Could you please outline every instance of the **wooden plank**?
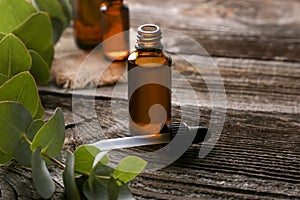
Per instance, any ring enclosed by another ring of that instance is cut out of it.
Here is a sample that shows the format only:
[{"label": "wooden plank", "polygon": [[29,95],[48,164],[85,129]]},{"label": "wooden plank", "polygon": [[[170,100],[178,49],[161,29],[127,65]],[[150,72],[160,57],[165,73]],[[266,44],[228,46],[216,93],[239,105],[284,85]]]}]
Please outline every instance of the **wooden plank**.
[{"label": "wooden plank", "polygon": [[[209,199],[232,198],[265,199],[295,199],[300,198],[300,137],[298,133],[300,126],[299,115],[290,113],[251,111],[228,109],[227,114],[227,119],[219,141],[209,155],[202,159],[198,158],[199,145],[194,145],[177,161],[167,168],[154,172],[146,172],[133,181],[130,185],[136,199],[145,199],[149,198],[162,199],[178,198],[185,199],[196,199],[205,198]],[[123,115],[116,117],[112,116],[110,105],[112,100],[106,99],[96,100],[97,118],[91,117],[91,113],[87,112],[93,99],[82,97],[78,99],[81,104],[78,110],[72,110],[72,100],[70,96],[58,95],[42,95],[42,101],[47,110],[46,118],[52,113],[57,106],[63,107],[66,120],[66,139],[64,150],[68,149],[73,150],[80,145],[94,142],[102,138],[125,137],[127,125]],[[10,166],[0,169],[0,177],[5,177],[7,170],[11,170],[8,181],[15,192],[8,194],[38,199],[30,178],[30,171],[16,166]],[[208,125],[210,118],[210,108],[201,107],[201,124]],[[57,183],[57,195],[61,194],[62,181],[57,169],[52,169]],[[178,118],[179,109],[176,105],[173,109],[174,119]],[[74,113],[82,120],[74,127]],[[126,113],[126,101],[120,99],[119,103]],[[100,133],[99,126],[104,131],[104,135]],[[138,150],[140,151],[151,150],[151,148]],[[190,109],[200,109],[195,106]],[[30,188],[25,189],[25,185]]]},{"label": "wooden plank", "polygon": [[[10,163],[9,165],[5,166],[1,166],[0,171],[0,198],[1,200],[12,199],[20,199],[24,200],[41,199],[41,198],[34,188],[31,176],[31,171],[27,169],[23,168],[19,166],[14,163]],[[52,198],[53,199],[64,199],[64,190],[62,185],[59,179],[55,179],[55,183],[56,189],[55,193]],[[53,170],[52,168],[51,172],[53,176],[54,175]]]},{"label": "wooden plank", "polygon": [[[164,28],[167,28],[184,33],[193,38],[198,42],[213,56],[266,59],[287,60],[299,60],[298,52],[300,51],[300,2],[295,0],[286,1],[274,0],[261,1],[259,0],[246,0],[242,1],[236,0],[226,0],[228,1],[216,0],[209,1],[203,0],[188,0],[179,2],[154,0],[150,1],[144,0],[128,0],[129,7],[131,12],[131,23],[134,28],[145,23],[155,23]],[[177,54],[179,52],[184,53],[189,52],[194,53],[189,44],[180,43],[180,45],[174,43],[173,48]]]},{"label": "wooden plank", "polygon": [[[300,129],[300,122],[297,114],[273,112],[249,111],[228,109],[227,114],[227,119],[219,141],[209,155],[202,159],[198,158],[199,145],[194,145],[177,161],[167,168],[154,172],[144,173],[132,182],[130,186],[137,200],[150,198],[161,199],[189,199],[198,199],[202,198],[217,199],[221,198],[274,199],[295,199],[300,198],[300,137],[298,133]],[[76,112],[83,114],[82,118],[86,117],[87,121],[79,124],[76,130],[72,127],[67,130],[69,134],[76,135],[78,144],[72,144],[75,146],[84,143],[90,143],[106,137],[124,137],[127,126],[122,116],[113,118],[110,108],[110,100],[100,100],[96,101],[97,119],[90,119],[89,113],[84,113],[92,99],[81,98],[82,108]],[[45,94],[43,101],[46,108],[55,99],[60,99],[59,102],[66,104],[71,103],[71,99],[67,97],[59,97]],[[201,123],[207,125],[210,118],[210,109],[201,107],[202,116]],[[126,101],[120,100],[119,102],[125,109]],[[173,109],[173,113],[179,113],[176,105]],[[100,134],[99,126],[104,130],[104,135]]]},{"label": "wooden plank", "polygon": [[[180,2],[152,0],[128,0],[131,12],[132,27],[136,27],[143,23],[156,23],[164,27],[176,30],[187,34],[203,45],[210,54],[216,56],[213,61],[217,64],[224,81],[227,97],[227,117],[221,137],[208,156],[203,159],[198,158],[199,145],[194,145],[177,161],[167,168],[154,172],[144,173],[129,184],[136,199],[282,199],[300,199],[300,138],[299,134],[300,126],[299,116],[300,106],[300,62],[283,62],[277,60],[299,61],[300,43],[299,1],[294,0],[282,1],[235,0],[221,1],[189,0]],[[120,91],[116,97],[112,96],[113,87],[104,87],[96,90],[96,109],[98,118],[91,116],[88,109],[92,102],[93,90],[89,89],[76,91],[82,104],[76,112],[72,110],[71,91],[50,86],[40,87],[42,99],[46,109],[46,120],[57,106],[63,108],[66,121],[66,140],[63,151],[68,149],[73,150],[80,145],[93,142],[108,137],[125,137],[127,124],[123,116],[112,116],[110,108],[111,98],[119,100],[119,104],[123,107],[121,111],[126,114],[126,93]],[[201,65],[206,64],[196,59],[197,52],[178,38],[172,38],[167,48],[173,55],[175,69],[180,71],[191,83],[201,103],[190,102],[188,97],[183,99],[185,103],[191,105],[191,109],[201,109],[201,124],[208,125],[210,119],[211,107],[210,96],[204,80],[190,65],[176,54],[181,54]],[[0,168],[0,199],[40,199],[33,187],[30,171],[12,163],[8,166]],[[50,168],[55,178],[57,189],[54,199],[64,199],[62,181],[57,168]],[[63,49],[65,54],[57,53],[55,59],[61,59],[64,55],[77,56],[79,51],[73,47]],[[201,71],[202,75],[210,76],[212,81],[218,84],[204,65]],[[186,86],[180,82],[174,86],[181,92],[186,91]],[[177,118],[179,113],[178,103],[175,99],[173,113]],[[105,133],[100,135],[99,122]],[[142,148],[138,150],[144,152],[152,148]],[[69,41],[73,33],[68,31]],[[261,59],[274,60],[278,61],[262,61]],[[208,142],[206,146],[213,145]]]},{"label": "wooden plank", "polygon": [[[205,62],[208,58],[195,55],[183,55],[185,59],[177,55],[172,55],[173,59],[173,69],[182,74],[183,77],[188,80],[197,95],[198,103],[190,99],[190,94],[184,95],[180,102],[187,104],[198,106],[211,106],[210,93],[220,94],[219,87],[222,82],[224,83],[227,101],[226,108],[231,109],[255,111],[274,111],[292,113],[300,113],[300,63],[276,61],[264,61],[249,59],[218,58],[214,58],[211,62],[216,64],[218,70],[223,80],[221,80],[214,76],[215,72],[211,68],[211,64]],[[77,90],[65,89],[61,89],[53,85],[43,86],[39,87],[40,92],[67,95],[74,94],[102,98],[114,98],[127,99],[127,95],[126,91],[127,85],[123,83],[120,87],[108,86],[95,89],[96,88]],[[188,88],[189,85],[184,83],[184,80],[175,76],[173,79],[173,89],[178,91],[179,94],[184,94],[192,90]],[[214,86],[209,91],[206,83],[204,77]],[[173,104],[179,104],[179,101],[173,98]],[[195,62],[194,66],[186,61]]]}]

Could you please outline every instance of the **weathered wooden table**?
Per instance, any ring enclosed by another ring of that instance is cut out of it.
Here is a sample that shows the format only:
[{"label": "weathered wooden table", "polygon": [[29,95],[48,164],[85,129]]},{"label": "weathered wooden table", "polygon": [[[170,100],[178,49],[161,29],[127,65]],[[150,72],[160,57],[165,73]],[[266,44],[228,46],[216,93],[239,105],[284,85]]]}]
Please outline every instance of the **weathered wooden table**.
[{"label": "weathered wooden table", "polygon": [[[199,145],[192,145],[183,156],[174,163],[163,169],[153,172],[145,172],[129,184],[136,199],[300,199],[300,2],[296,0],[281,1],[277,0],[248,0],[244,1],[232,0],[225,1],[219,0],[206,1],[206,0],[167,1],[153,0],[128,0],[131,13],[131,24],[134,28],[145,23],[152,23],[184,33],[193,38],[203,46],[213,58],[223,79],[227,97],[227,116],[220,138],[210,153],[204,158],[198,158]],[[66,142],[64,148],[73,150],[81,144],[93,142],[100,139],[98,127],[93,124],[99,121],[107,137],[122,137],[126,134],[120,130],[127,126],[122,117],[114,119],[110,108],[113,86],[97,88],[95,105],[98,117],[89,116],[87,112],[89,103],[93,101],[87,90],[76,98],[82,101],[81,110],[73,115],[70,91],[49,85],[40,89],[41,97],[48,114],[52,113],[55,107],[62,107],[66,118]],[[209,93],[203,78],[176,54],[184,54],[188,59],[193,57],[190,47],[182,43],[169,48],[170,53],[174,55],[174,64],[189,81],[199,96],[201,104],[191,105],[191,109],[200,109],[201,115],[200,121],[204,126],[209,124],[211,109]],[[11,165],[0,168],[0,199],[39,199],[38,195],[33,188],[29,170]],[[52,172],[56,178],[57,189],[54,199],[63,199],[63,189],[61,177],[54,168]],[[118,102],[126,110],[126,97],[121,93]],[[173,108],[174,118],[178,117],[179,106],[174,101]],[[76,128],[81,132],[75,131],[74,116],[79,123]],[[117,129],[109,129],[113,124],[118,124]],[[185,90],[184,86],[177,85],[179,90]],[[64,37],[72,37],[70,30]]]}]

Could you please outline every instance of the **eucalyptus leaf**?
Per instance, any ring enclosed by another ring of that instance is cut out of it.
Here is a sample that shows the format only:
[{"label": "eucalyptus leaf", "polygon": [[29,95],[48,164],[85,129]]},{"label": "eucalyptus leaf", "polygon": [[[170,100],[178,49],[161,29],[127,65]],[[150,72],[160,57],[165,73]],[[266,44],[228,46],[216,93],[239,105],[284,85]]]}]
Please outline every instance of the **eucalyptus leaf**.
[{"label": "eucalyptus leaf", "polygon": [[12,34],[7,34],[0,42],[0,73],[8,78],[8,79],[17,74],[24,71],[28,71],[30,69],[31,65],[31,59],[30,55],[22,41],[14,35]]},{"label": "eucalyptus leaf", "polygon": [[78,189],[76,185],[74,173],[74,167],[75,161],[74,156],[71,152],[67,151],[66,156],[66,166],[63,173],[63,180],[66,192],[67,198],[67,199],[74,200],[80,200],[80,195]]},{"label": "eucalyptus leaf", "polygon": [[38,110],[39,100],[39,98],[36,84],[33,77],[32,76],[29,72],[23,72],[21,73],[16,75],[10,79],[0,87],[0,101],[13,101],[18,102],[24,105],[29,112],[30,112],[31,116],[35,116]]},{"label": "eucalyptus leaf", "polygon": [[52,40],[54,44],[57,42],[61,35],[65,27],[67,27],[68,23],[68,20],[64,14],[63,10],[60,4],[57,0],[34,0],[39,10],[44,11],[46,11],[49,15],[51,19],[52,28],[53,28],[52,36]]},{"label": "eucalyptus leaf", "polygon": [[141,173],[147,164],[147,162],[140,158],[135,156],[129,156],[125,158],[117,165],[117,166],[113,173],[113,177],[118,180],[124,183],[126,183],[131,180],[135,178],[139,173]]},{"label": "eucalyptus leaf", "polygon": [[42,158],[41,151],[41,147],[38,147],[32,154],[32,174],[33,182],[35,186],[36,189],[43,199],[48,199],[54,194],[55,190],[55,184],[51,177],[51,176],[46,166],[45,162]]},{"label": "eucalyptus leaf", "polygon": [[13,33],[19,37],[24,43],[27,47],[29,49],[30,49],[34,50],[38,52],[42,52],[46,50],[49,46],[52,40],[52,28],[49,16],[46,12],[38,12],[33,14],[17,27],[13,31]]},{"label": "eucalyptus leaf", "polygon": [[92,175],[96,177],[101,177],[99,176],[106,177],[110,177],[113,173],[114,169],[111,167],[107,165],[103,165],[102,164],[95,166],[93,169]]},{"label": "eucalyptus leaf", "polygon": [[98,148],[92,146],[86,145],[84,145],[77,148],[74,153],[75,161],[75,171],[81,173],[85,174],[89,174],[92,172],[93,164],[95,158],[100,151]]},{"label": "eucalyptus leaf", "polygon": [[118,200],[119,192],[119,187],[116,181],[113,177],[111,177],[108,183],[108,199],[111,200]]},{"label": "eucalyptus leaf", "polygon": [[0,73],[0,86],[4,84],[8,79],[6,76]]},{"label": "eucalyptus leaf", "polygon": [[11,154],[4,153],[1,149],[0,151],[0,165],[3,164],[5,164],[9,162],[13,157],[13,155]]},{"label": "eucalyptus leaf", "polygon": [[67,19],[64,14],[62,8],[58,2],[57,0],[34,0],[35,3],[40,11],[47,11],[45,12],[49,13],[50,18],[57,18],[61,20],[61,21],[66,23],[67,21]]},{"label": "eucalyptus leaf", "polygon": [[42,152],[46,154],[51,157],[55,157],[60,154],[64,141],[65,137],[65,130],[63,113],[61,109],[57,108],[55,111],[54,115],[45,123],[37,133],[34,138],[31,146],[31,150],[34,150],[40,146],[42,147]]},{"label": "eucalyptus leaf", "polygon": [[[19,144],[15,150],[13,155],[14,155],[15,160],[19,162],[22,166],[29,167],[31,167],[31,162],[32,152],[30,148],[30,144],[23,140],[21,140]],[[28,128],[26,132],[26,136],[31,142],[37,132],[45,123],[44,121],[40,120],[34,120]]]},{"label": "eucalyptus leaf", "polygon": [[111,177],[114,170],[112,167],[105,165],[101,164],[103,163],[98,163],[93,169],[93,170],[89,177],[88,182],[90,188],[92,188],[92,186],[94,183],[94,182],[98,180],[104,187],[107,187],[110,176]]},{"label": "eucalyptus leaf", "polygon": [[1,0],[0,3],[0,32],[9,33],[13,30],[21,23],[25,20],[31,15],[37,11],[33,6],[32,4],[23,0]]},{"label": "eucalyptus leaf", "polygon": [[88,181],[86,181],[83,185],[83,192],[85,196],[88,200],[95,200],[104,199],[108,199],[107,190],[104,186],[97,181],[94,181],[92,187],[89,187]]},{"label": "eucalyptus leaf", "polygon": [[20,141],[22,136],[24,135],[26,131],[28,126],[32,123],[33,120],[30,114],[27,110],[22,104],[15,102],[3,101],[5,102],[0,102],[0,150],[4,153],[8,154],[12,154],[15,150]]},{"label": "eucalyptus leaf", "polygon": [[0,31],[0,41],[7,35],[5,33],[1,33]]},{"label": "eucalyptus leaf", "polygon": [[60,19],[56,18],[51,18],[51,21],[53,29],[52,36],[52,40],[54,44],[57,43],[65,28],[64,21],[63,23]]},{"label": "eucalyptus leaf", "polygon": [[72,2],[69,0],[58,0],[61,6],[65,16],[66,17],[68,22],[72,19]]},{"label": "eucalyptus leaf", "polygon": [[46,50],[45,50],[41,52],[39,52],[39,54],[45,61],[48,64],[49,70],[51,67],[54,56],[54,47],[52,42],[50,42]]},{"label": "eucalyptus leaf", "polygon": [[123,185],[119,186],[119,195],[118,200],[134,200],[134,199],[131,192],[130,191],[127,185],[128,184],[121,184]]},{"label": "eucalyptus leaf", "polygon": [[34,119],[40,119],[44,117],[44,109],[42,105],[41,100],[39,100],[37,113],[36,114],[34,117]]},{"label": "eucalyptus leaf", "polygon": [[30,72],[35,78],[37,84],[47,84],[50,79],[50,74],[48,65],[45,61],[37,52],[33,50],[29,50],[30,54],[32,58],[32,65],[30,71]]},{"label": "eucalyptus leaf", "polygon": [[99,153],[98,153],[95,158],[93,164],[93,168],[97,165],[104,165],[108,163],[109,161],[108,157],[105,155],[109,152],[107,151],[103,151]]}]

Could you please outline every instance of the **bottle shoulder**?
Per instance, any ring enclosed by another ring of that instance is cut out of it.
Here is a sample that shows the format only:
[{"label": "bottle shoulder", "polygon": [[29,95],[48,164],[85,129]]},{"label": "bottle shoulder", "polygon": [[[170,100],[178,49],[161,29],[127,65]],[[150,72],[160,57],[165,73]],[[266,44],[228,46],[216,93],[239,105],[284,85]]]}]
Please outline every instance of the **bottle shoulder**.
[{"label": "bottle shoulder", "polygon": [[137,65],[145,65],[151,63],[151,64],[164,65],[168,65],[170,66],[172,62],[172,59],[170,55],[168,55],[168,53],[162,50],[163,51],[146,51],[136,50],[132,52],[131,52],[128,58],[128,62]]},{"label": "bottle shoulder", "polygon": [[109,2],[104,2],[100,4],[100,11],[103,12],[109,11],[111,9],[118,9],[128,11],[129,9],[128,5],[125,3],[121,3],[117,2],[119,3]]}]

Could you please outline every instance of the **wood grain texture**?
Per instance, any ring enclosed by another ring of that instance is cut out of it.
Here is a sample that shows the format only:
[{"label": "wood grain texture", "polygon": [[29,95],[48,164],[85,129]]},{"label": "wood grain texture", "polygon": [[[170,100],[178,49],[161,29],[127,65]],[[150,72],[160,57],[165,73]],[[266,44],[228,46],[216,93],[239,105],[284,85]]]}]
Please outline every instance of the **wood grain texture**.
[{"label": "wood grain texture", "polygon": [[[221,95],[224,91],[220,91],[224,83],[227,103],[226,108],[231,109],[258,111],[271,111],[291,113],[300,113],[300,63],[277,61],[266,61],[249,59],[227,58],[209,58],[196,55],[172,55],[173,59],[173,70],[183,76],[179,77],[174,75],[173,80],[173,89],[178,91],[179,94],[184,94],[194,89],[198,102],[190,99],[190,94],[182,95],[182,99],[178,100],[173,97],[173,103],[177,104],[181,103],[193,105],[212,107],[211,94]],[[43,86],[39,88],[42,93],[48,91],[59,94],[78,94],[78,95],[102,97],[127,99],[126,84],[122,84],[117,87],[105,87],[80,90],[60,89],[53,85]],[[216,66],[216,70],[212,70],[212,65]],[[208,89],[207,81],[211,84]],[[184,78],[189,81],[183,83]],[[215,75],[219,73],[221,78]],[[190,62],[196,63],[192,66]]]},{"label": "wood grain texture", "polygon": [[[300,199],[300,70],[300,17],[299,0],[269,0],[265,1],[253,0],[240,1],[236,0],[223,1],[219,0],[188,0],[179,2],[155,0],[128,0],[131,13],[132,28],[144,23],[154,23],[184,33],[193,38],[203,46],[213,58],[224,83],[227,101],[227,116],[221,136],[211,152],[202,160],[198,156],[200,145],[192,145],[183,156],[170,166],[154,172],[145,172],[129,184],[135,199]],[[45,120],[49,119],[56,107],[62,107],[65,116],[66,138],[63,153],[67,150],[73,151],[80,145],[94,142],[101,139],[127,136],[128,124],[126,120],[127,109],[125,87],[125,83],[122,89],[113,95],[114,87],[103,87],[96,90],[90,89],[72,91],[67,89],[60,89],[53,85],[40,87],[41,98],[46,110]],[[177,37],[166,38],[167,48],[174,60],[173,68],[182,74],[189,82],[197,94],[198,102],[191,101],[188,94],[181,100],[193,110],[199,110],[201,114],[200,124],[209,125],[212,109],[210,92],[219,93],[218,87],[208,88],[205,77],[215,86],[221,85],[214,73],[210,70],[213,64],[206,55],[199,58],[200,53],[183,38]],[[0,168],[0,199],[41,199],[33,187],[30,170],[22,168],[13,162]],[[64,199],[62,179],[60,169],[50,168],[56,184],[56,192],[53,199]],[[78,49],[68,46],[61,52],[56,52],[57,63],[63,55],[71,57],[78,54]],[[187,91],[188,84],[184,84],[179,77],[173,86],[181,93]],[[173,115],[175,120],[180,117],[180,101],[173,99]],[[110,107],[112,101],[116,101],[120,107],[120,115],[114,116]],[[153,147],[128,149],[132,153],[137,151],[141,153],[153,150]],[[73,33],[69,30],[64,36],[69,42]],[[72,104],[72,93],[76,95],[76,110]],[[210,141],[200,146],[209,148],[213,145]],[[196,70],[190,63],[196,63],[200,70]],[[91,108],[95,108],[96,114],[91,113]],[[196,117],[191,112],[189,119]]]},{"label": "wood grain texture", "polygon": [[[300,137],[299,133],[300,123],[298,114],[274,112],[249,111],[230,109],[227,112],[227,119],[221,136],[217,144],[207,157],[203,159],[198,158],[199,145],[194,145],[177,161],[164,169],[154,172],[146,172],[129,184],[136,199],[237,199],[295,199],[300,198]],[[96,100],[96,106],[97,118],[93,118],[87,111],[93,100],[88,98],[79,98],[80,105],[77,111],[72,110],[70,96],[43,94],[42,98],[44,106],[47,107],[46,118],[53,112],[55,107],[63,107],[64,114],[66,119],[66,138],[64,149],[74,150],[78,145],[94,142],[102,138],[124,137],[127,124],[122,115],[114,117],[110,109],[111,100],[107,99]],[[30,171],[13,166],[9,166],[1,169],[0,175],[6,182],[0,186],[4,194],[11,198],[15,195],[38,199],[38,196],[32,186]],[[201,107],[201,124],[207,125],[210,119],[210,109],[206,107]],[[57,194],[54,198],[62,199],[61,193],[62,181],[56,169]],[[178,118],[179,108],[174,105],[173,109],[174,119]],[[123,111],[126,112],[126,101],[119,100],[119,104],[123,107]],[[81,119],[74,127],[74,112],[77,119]],[[25,190],[24,185],[31,186]],[[190,109],[199,109],[197,106]],[[105,135],[101,134],[100,127]],[[207,146],[211,145],[208,141]]]},{"label": "wood grain texture", "polygon": [[[164,28],[167,28],[181,32],[193,38],[203,46],[211,56],[222,56],[245,58],[269,59],[284,60],[295,60],[299,61],[300,41],[300,2],[296,0],[285,1],[277,0],[268,0],[264,1],[252,0],[229,0],[225,1],[219,0],[214,0],[210,1],[204,0],[168,1],[151,0],[128,0],[129,7],[131,11],[131,18],[132,26],[135,27],[145,23],[155,23]],[[175,49],[175,52],[193,52],[189,45],[182,44]]]},{"label": "wood grain texture", "polygon": [[[41,198],[34,188],[33,184],[32,179],[31,171],[27,169],[21,167],[14,163],[10,163],[10,164],[6,166],[2,166],[0,169],[0,200],[18,199],[25,200],[37,199],[41,199]],[[56,189],[55,193],[51,199],[64,199],[64,190],[60,180],[55,178],[55,183]],[[57,177],[58,171],[52,168],[50,171],[54,178]]]},{"label": "wood grain texture", "polygon": [[[296,199],[300,198],[300,137],[299,133],[300,127],[299,114],[293,114],[274,112],[248,111],[228,109],[227,117],[222,134],[217,144],[207,157],[202,159],[198,158],[199,145],[193,145],[181,158],[171,165],[161,170],[154,172],[146,172],[133,181],[130,185],[136,199],[218,199],[222,198],[229,199]],[[97,119],[91,119],[89,115],[83,112],[92,100],[81,98],[82,106],[78,112],[82,113],[81,117],[89,120],[84,123],[79,123],[76,129],[72,128],[67,129],[67,133],[78,137],[73,147],[83,143],[90,143],[106,137],[125,137],[124,130],[128,127],[122,116],[112,117],[110,106],[111,100],[96,100]],[[52,108],[47,103],[55,101],[57,106],[59,102],[71,102],[70,98],[45,95],[43,99],[46,106]],[[201,107],[201,124],[207,125],[210,119],[210,108]],[[173,109],[174,119],[178,118],[179,109],[176,105]],[[119,103],[124,105],[124,113],[127,109],[125,101],[120,99]],[[105,134],[101,134],[100,126]],[[207,146],[211,145],[208,141]]]}]

